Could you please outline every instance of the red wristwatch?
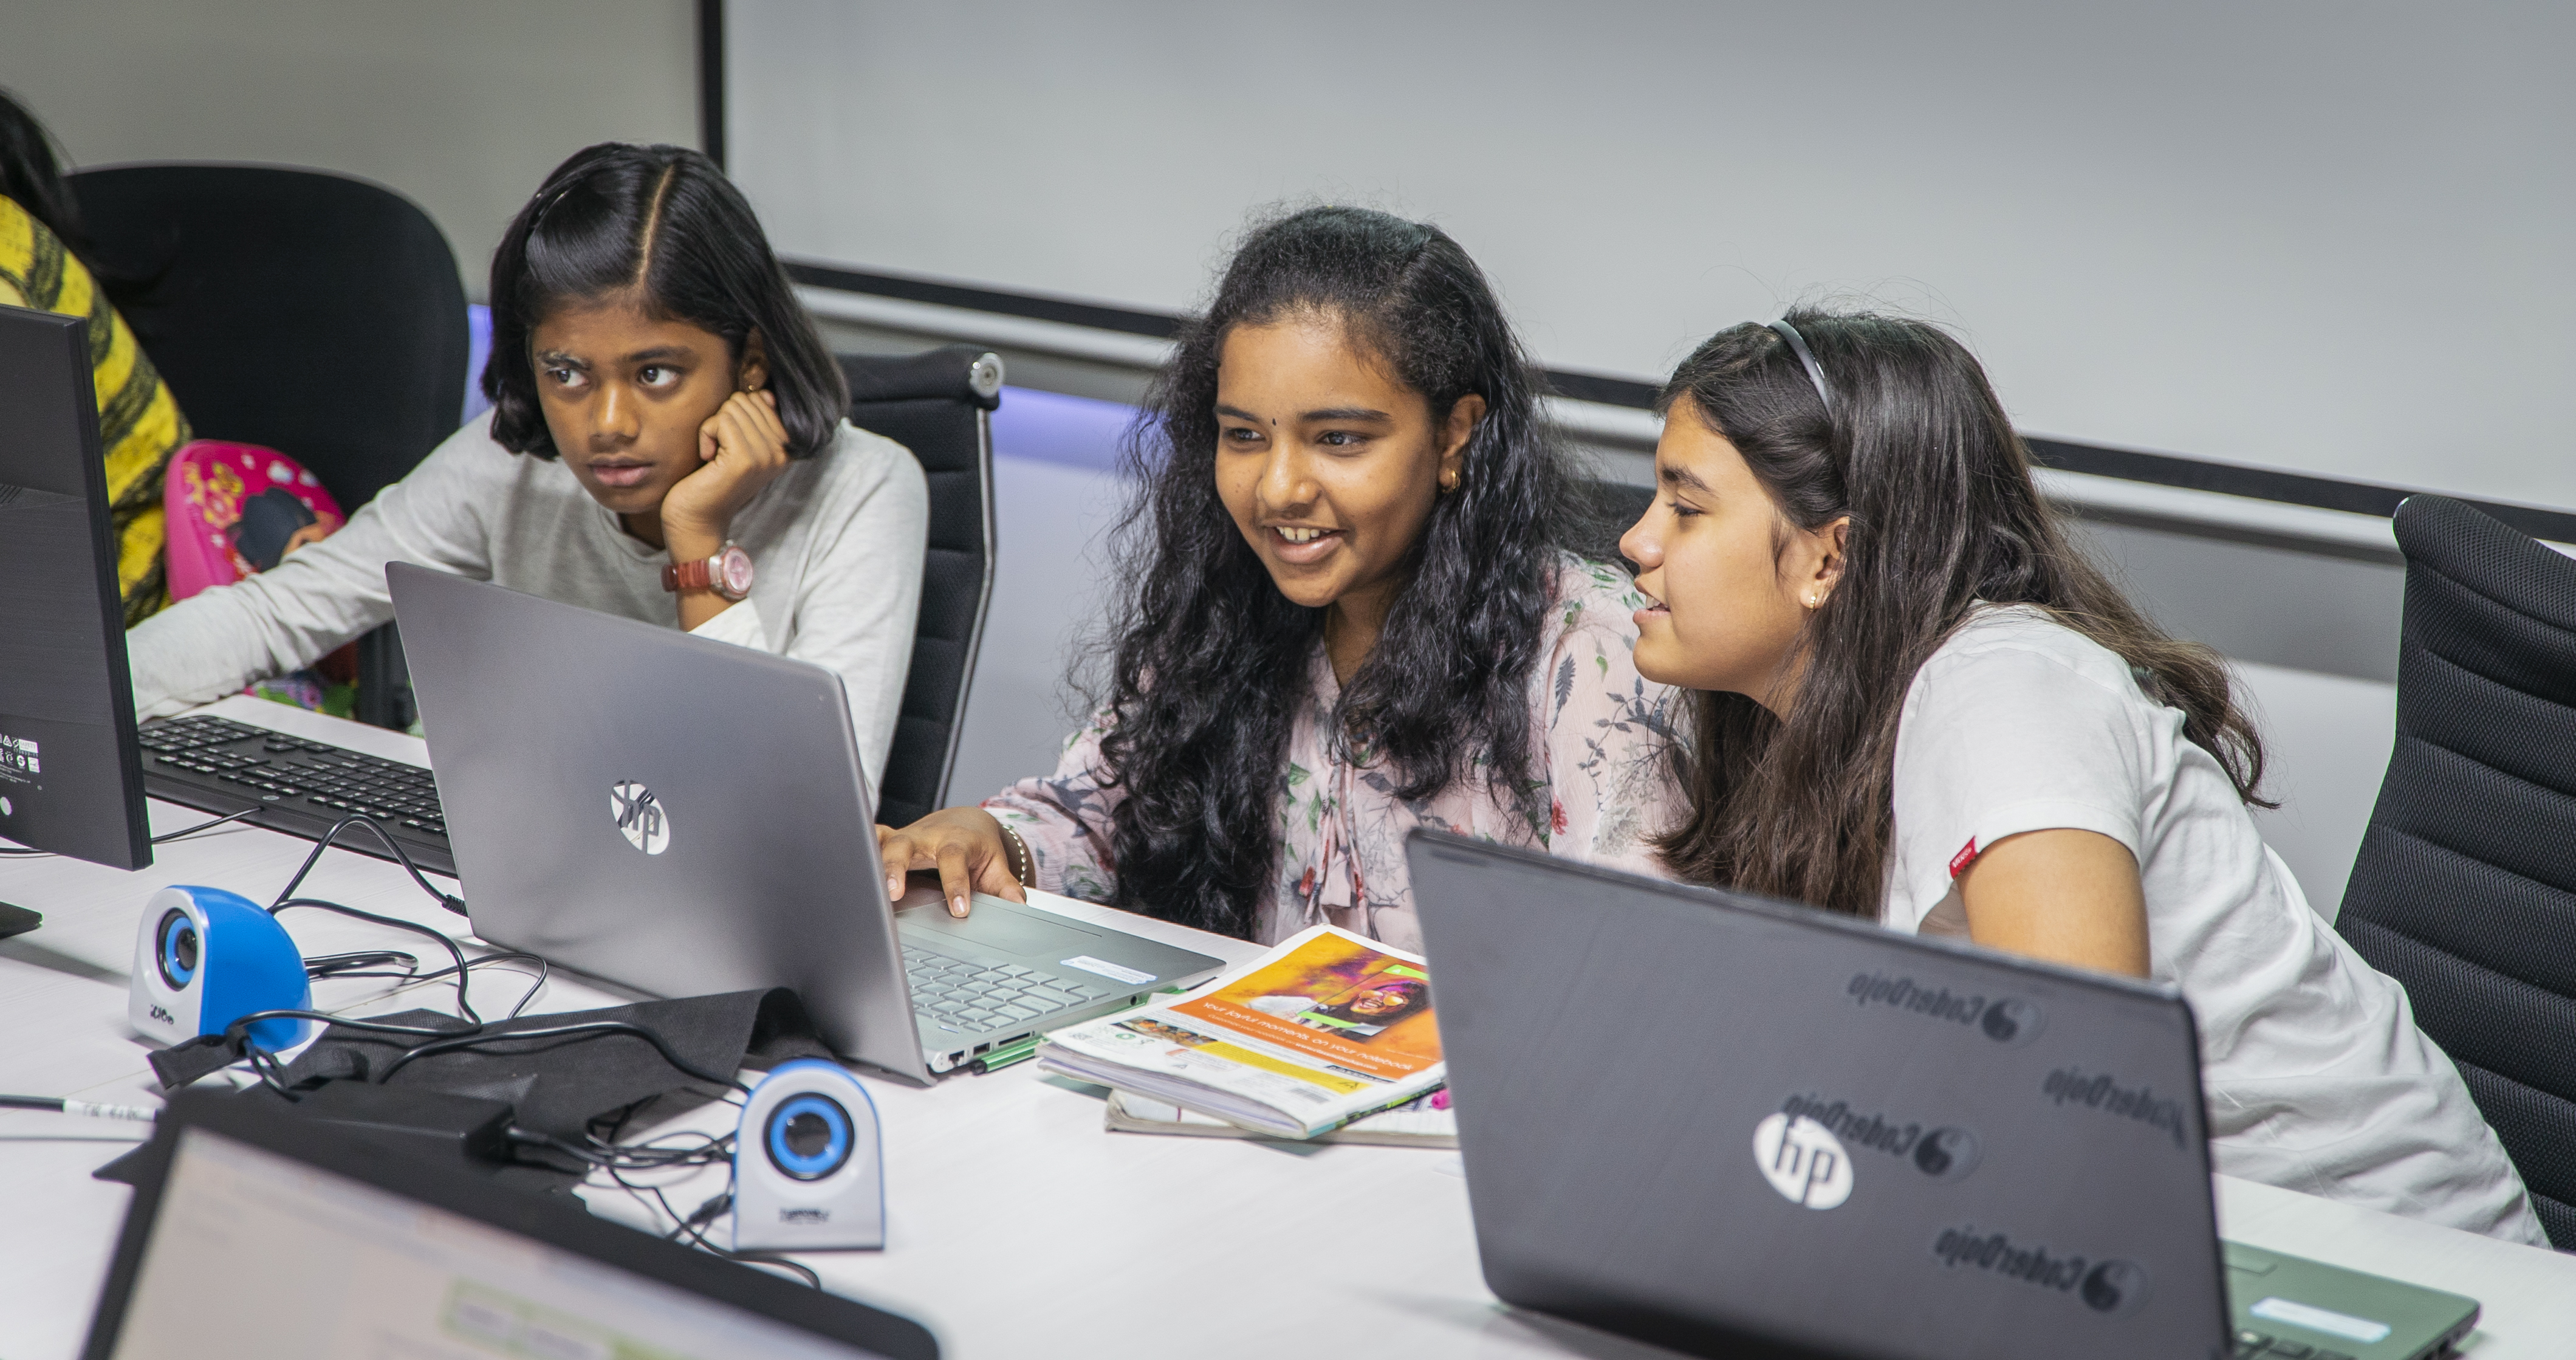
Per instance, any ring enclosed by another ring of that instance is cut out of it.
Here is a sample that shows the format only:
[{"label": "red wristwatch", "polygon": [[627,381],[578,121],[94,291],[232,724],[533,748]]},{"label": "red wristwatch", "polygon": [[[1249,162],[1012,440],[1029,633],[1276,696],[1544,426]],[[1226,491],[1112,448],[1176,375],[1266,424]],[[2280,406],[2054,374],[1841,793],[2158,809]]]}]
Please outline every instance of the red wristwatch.
[{"label": "red wristwatch", "polygon": [[665,591],[674,592],[695,589],[711,589],[728,601],[741,601],[752,591],[755,574],[752,559],[737,543],[727,541],[716,555],[706,559],[663,566],[661,579]]}]

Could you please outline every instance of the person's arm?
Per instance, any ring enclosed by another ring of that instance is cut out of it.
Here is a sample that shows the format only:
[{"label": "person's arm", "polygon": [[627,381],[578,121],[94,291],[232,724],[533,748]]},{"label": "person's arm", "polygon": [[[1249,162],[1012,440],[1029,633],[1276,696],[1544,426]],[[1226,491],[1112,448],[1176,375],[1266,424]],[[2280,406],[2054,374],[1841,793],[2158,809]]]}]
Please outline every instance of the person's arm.
[{"label": "person's arm", "polygon": [[2149,922],[2140,869],[2148,791],[2159,779],[2157,711],[2048,631],[2027,644],[1990,634],[1956,655],[1937,656],[1918,673],[1902,713],[1891,783],[1895,863],[1890,886],[1915,916],[1887,922],[1912,929],[1951,893],[1961,902],[1972,943],[2028,957],[2143,978],[2154,970]]},{"label": "person's arm", "polygon": [[889,895],[900,896],[902,875],[914,869],[938,869],[952,915],[966,916],[970,892],[985,892],[1011,900],[1025,901],[1004,828],[1028,851],[1031,872],[1026,886],[1106,903],[1115,891],[1108,850],[1116,793],[1103,787],[1098,720],[1070,741],[1054,776],[1023,780],[977,807],[956,807],[935,812],[900,830],[879,826],[880,854],[889,876]]},{"label": "person's arm", "polygon": [[[674,564],[702,561],[716,555],[731,537],[732,519],[788,467],[787,434],[777,413],[775,391],[746,389],[730,396],[717,412],[702,423],[699,433],[700,467],[671,488],[658,512],[669,558]],[[740,603],[726,599],[709,585],[679,591],[676,610],[681,630],[696,632]]]},{"label": "person's arm", "polygon": [[2137,861],[2121,842],[2094,831],[2059,828],[2016,833],[1983,850],[1957,879],[1974,944],[2037,959],[2146,978],[2150,965],[2146,909]]},{"label": "person's arm", "polygon": [[294,552],[268,571],[202,592],[148,618],[127,634],[137,715],[152,718],[237,691],[254,680],[302,668],[394,616],[383,569],[389,560],[411,561],[478,578],[490,576],[490,553],[484,501],[507,492],[506,467],[476,467],[476,461],[505,458],[476,425],[453,436],[416,469],[358,510],[341,530]]}]

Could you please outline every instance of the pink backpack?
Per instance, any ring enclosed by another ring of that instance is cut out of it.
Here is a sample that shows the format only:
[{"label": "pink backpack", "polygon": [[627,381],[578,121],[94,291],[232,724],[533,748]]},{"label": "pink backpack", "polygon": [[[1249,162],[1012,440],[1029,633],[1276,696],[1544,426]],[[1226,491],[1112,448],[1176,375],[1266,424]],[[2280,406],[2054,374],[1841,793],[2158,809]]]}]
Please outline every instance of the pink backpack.
[{"label": "pink backpack", "polygon": [[[279,452],[261,446],[196,439],[174,454],[165,479],[166,559],[169,596],[176,603],[212,586],[234,583],[259,569],[244,551],[245,540],[283,540],[277,529],[305,515],[332,531],[346,522],[333,497],[311,472]],[[250,550],[275,552],[274,542],[249,541]]]}]

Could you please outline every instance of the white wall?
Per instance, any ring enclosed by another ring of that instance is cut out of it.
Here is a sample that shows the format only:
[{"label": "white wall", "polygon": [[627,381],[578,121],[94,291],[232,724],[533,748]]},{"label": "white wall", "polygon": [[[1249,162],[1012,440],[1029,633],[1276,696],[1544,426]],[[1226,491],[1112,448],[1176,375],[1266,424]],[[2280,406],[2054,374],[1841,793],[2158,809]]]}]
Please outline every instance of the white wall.
[{"label": "white wall", "polygon": [[1959,324],[1991,366],[2020,423],[2030,432],[2510,500],[2576,507],[2576,460],[2563,455],[2576,411],[2576,277],[2565,226],[2576,219],[2576,7],[2550,0],[2444,5],[2215,0],[2117,6],[2010,0],[1802,5],[1746,0],[1245,5],[1186,0],[997,0],[945,7],[869,0],[732,0],[728,49],[733,165],[784,250],[856,264],[1159,308],[1190,305],[1252,209],[1317,195],[1437,218],[1487,267],[1550,364],[1658,376],[1702,336],[1804,296],[1858,294]]},{"label": "white wall", "polygon": [[423,206],[448,236],[471,298],[483,298],[490,255],[509,219],[555,164],[584,145],[610,139],[698,144],[694,6],[686,0],[413,0],[10,0],[0,7],[0,78],[51,127],[80,165],[173,159],[265,162],[331,169],[388,185]]}]

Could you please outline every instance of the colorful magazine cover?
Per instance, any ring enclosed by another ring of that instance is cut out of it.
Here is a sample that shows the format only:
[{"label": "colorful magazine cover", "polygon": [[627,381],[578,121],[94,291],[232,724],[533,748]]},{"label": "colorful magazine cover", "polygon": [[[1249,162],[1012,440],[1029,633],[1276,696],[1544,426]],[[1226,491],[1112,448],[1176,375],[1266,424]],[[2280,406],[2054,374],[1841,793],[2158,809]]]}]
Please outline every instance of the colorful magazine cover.
[{"label": "colorful magazine cover", "polygon": [[1414,1099],[1445,1081],[1428,972],[1422,959],[1332,927],[1318,926],[1293,937],[1256,961],[1187,998],[1152,1005],[1057,1031],[1041,1044],[1039,1061],[1051,1070],[1170,1103],[1274,1136],[1304,1139],[1340,1126],[1353,1118]]}]

